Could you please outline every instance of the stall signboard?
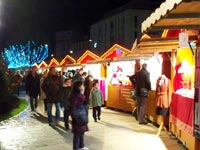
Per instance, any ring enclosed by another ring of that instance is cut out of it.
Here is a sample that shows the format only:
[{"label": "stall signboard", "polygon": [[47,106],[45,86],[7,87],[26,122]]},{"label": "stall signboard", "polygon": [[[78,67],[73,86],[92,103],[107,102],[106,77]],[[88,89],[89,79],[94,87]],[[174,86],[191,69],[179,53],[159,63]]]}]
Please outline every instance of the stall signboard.
[{"label": "stall signboard", "polygon": [[196,68],[195,77],[195,90],[194,105],[194,136],[199,139],[200,139],[200,61],[199,63],[200,59],[200,44],[197,48],[196,59],[196,66],[195,70]]},{"label": "stall signboard", "polygon": [[179,47],[189,47],[188,42],[189,42],[189,38],[187,33],[182,33],[184,32],[180,33],[179,34]]}]

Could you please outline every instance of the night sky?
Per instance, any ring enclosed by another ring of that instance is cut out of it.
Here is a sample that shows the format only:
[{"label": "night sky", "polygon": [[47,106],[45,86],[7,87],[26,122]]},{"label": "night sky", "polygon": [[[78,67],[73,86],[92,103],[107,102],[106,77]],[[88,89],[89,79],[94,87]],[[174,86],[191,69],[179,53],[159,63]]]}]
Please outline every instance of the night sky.
[{"label": "night sky", "polygon": [[[89,26],[93,23],[103,18],[103,14],[126,3],[132,0],[1,0],[0,9],[0,48],[6,47],[7,45],[12,44],[24,43],[29,40],[34,40],[41,43],[48,43],[53,49],[54,37],[55,31],[69,30],[76,27],[80,28],[85,34],[89,36]],[[163,0],[156,0],[161,1]]]}]

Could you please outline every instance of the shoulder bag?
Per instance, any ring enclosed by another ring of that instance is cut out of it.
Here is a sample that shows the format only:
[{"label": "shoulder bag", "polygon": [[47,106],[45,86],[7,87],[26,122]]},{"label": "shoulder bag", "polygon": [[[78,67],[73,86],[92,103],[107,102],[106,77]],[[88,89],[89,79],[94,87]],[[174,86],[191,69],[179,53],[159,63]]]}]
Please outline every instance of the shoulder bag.
[{"label": "shoulder bag", "polygon": [[80,125],[86,125],[88,122],[88,113],[87,106],[82,104],[83,105],[79,105],[76,109],[73,114],[73,119],[75,124]]}]

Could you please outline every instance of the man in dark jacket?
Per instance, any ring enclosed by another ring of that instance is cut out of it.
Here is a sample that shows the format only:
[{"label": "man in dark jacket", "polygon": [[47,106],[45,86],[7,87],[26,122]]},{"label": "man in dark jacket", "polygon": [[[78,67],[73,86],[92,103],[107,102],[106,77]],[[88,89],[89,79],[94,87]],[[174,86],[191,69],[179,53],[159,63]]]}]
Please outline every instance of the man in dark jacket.
[{"label": "man in dark jacket", "polygon": [[55,117],[56,125],[60,119],[60,92],[62,85],[62,81],[60,77],[57,74],[55,67],[51,67],[48,75],[45,79],[42,85],[42,88],[46,95],[47,107],[48,121],[50,126],[54,125],[53,124],[52,111],[52,105],[55,104],[56,108],[56,119]]},{"label": "man in dark jacket", "polygon": [[136,87],[137,103],[138,118],[139,124],[147,124],[146,120],[145,122],[146,106],[146,102],[148,94],[148,91],[151,90],[150,75],[150,74],[147,70],[147,65],[145,62],[142,66],[142,69],[138,72],[136,72],[135,76],[135,80],[137,85]]},{"label": "man in dark jacket", "polygon": [[38,74],[37,73],[37,67],[35,66],[33,66],[30,72],[27,76],[26,81],[26,94],[28,94],[30,98],[30,104],[32,112],[36,111],[37,105],[38,96],[40,91],[40,78]]},{"label": "man in dark jacket", "polygon": [[77,81],[83,81],[84,80],[82,76],[83,72],[84,72],[83,68],[80,68],[76,74],[74,75],[73,79],[73,83]]},{"label": "man in dark jacket", "polygon": [[62,85],[60,100],[61,98],[61,107],[64,108],[64,121],[66,130],[70,129],[69,128],[69,123],[70,107],[70,98],[69,100],[70,96],[72,87],[71,86],[71,80],[70,78],[66,78],[63,83],[63,87]]}]

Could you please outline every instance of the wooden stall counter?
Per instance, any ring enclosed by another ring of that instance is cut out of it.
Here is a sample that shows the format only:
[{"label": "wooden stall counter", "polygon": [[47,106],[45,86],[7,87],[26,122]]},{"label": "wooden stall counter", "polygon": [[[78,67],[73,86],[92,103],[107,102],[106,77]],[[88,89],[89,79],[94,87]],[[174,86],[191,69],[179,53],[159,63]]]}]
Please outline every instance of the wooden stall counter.
[{"label": "wooden stall counter", "polygon": [[133,89],[133,87],[131,86],[114,85],[113,85],[108,85],[108,97],[107,101],[106,106],[110,108],[113,108],[129,112],[132,112],[136,105],[136,101],[134,101],[131,97],[131,92]]},{"label": "wooden stall counter", "polygon": [[190,150],[199,150],[198,144],[198,140],[193,136],[193,124],[194,106],[194,100],[193,98],[185,97],[175,93],[173,93],[172,96],[172,100],[170,108],[170,115],[169,119],[170,125],[170,131],[177,136],[178,139]]},{"label": "wooden stall counter", "polygon": [[149,91],[149,92],[146,104],[147,111],[147,115],[149,120],[156,123],[157,121],[156,110],[155,112],[156,108],[156,107],[155,93],[156,93],[153,89],[152,91]]}]

